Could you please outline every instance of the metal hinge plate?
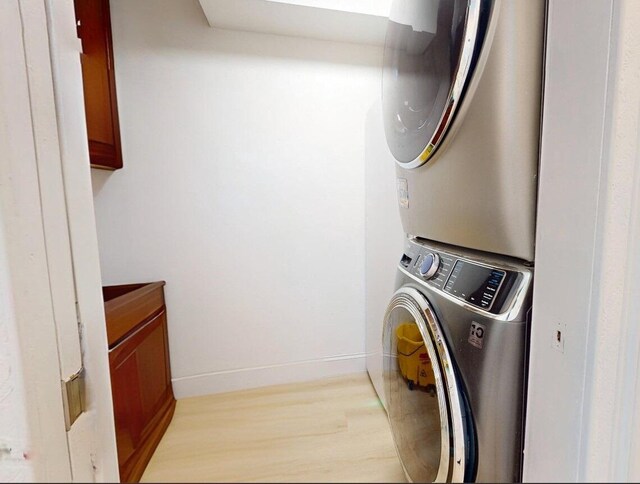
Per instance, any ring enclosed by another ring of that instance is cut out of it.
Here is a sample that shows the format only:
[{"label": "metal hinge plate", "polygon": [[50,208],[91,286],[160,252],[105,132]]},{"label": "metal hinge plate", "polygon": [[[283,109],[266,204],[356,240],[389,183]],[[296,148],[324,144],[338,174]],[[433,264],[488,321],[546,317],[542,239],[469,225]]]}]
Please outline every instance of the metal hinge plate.
[{"label": "metal hinge plate", "polygon": [[62,382],[63,399],[65,414],[65,420],[66,430],[69,431],[72,425],[85,410],[85,400],[84,395],[85,391],[84,372],[84,368],[81,368],[80,370],[65,381]]}]

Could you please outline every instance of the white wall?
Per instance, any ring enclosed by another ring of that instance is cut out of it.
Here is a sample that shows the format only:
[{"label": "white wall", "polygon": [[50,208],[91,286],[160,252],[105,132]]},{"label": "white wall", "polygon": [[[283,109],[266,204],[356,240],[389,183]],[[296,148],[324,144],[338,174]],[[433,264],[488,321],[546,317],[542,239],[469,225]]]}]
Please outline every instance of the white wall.
[{"label": "white wall", "polygon": [[367,367],[373,383],[381,399],[384,399],[382,376],[382,335],[384,314],[394,292],[398,262],[403,252],[405,238],[397,202],[395,160],[387,145],[384,132],[381,102],[376,102],[367,113],[365,150],[366,156],[365,179],[365,307]]},{"label": "white wall", "polygon": [[379,97],[382,52],[380,48],[210,29],[196,0],[114,0],[111,5],[124,169],[114,173],[93,171],[94,191],[104,283],[110,284],[166,279],[171,362],[176,394],[186,396],[364,370],[364,121],[368,107]]}]

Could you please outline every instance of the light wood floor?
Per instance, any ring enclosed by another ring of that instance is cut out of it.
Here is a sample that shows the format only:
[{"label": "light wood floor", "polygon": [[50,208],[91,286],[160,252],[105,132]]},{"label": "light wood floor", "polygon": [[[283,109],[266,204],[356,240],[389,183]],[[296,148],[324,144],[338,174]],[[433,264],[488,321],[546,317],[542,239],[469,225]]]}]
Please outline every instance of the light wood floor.
[{"label": "light wood floor", "polygon": [[280,386],[179,400],[174,418],[146,470],[141,482],[192,482],[197,481],[220,482],[406,482],[396,455],[386,416],[366,374],[330,379],[315,382]]}]

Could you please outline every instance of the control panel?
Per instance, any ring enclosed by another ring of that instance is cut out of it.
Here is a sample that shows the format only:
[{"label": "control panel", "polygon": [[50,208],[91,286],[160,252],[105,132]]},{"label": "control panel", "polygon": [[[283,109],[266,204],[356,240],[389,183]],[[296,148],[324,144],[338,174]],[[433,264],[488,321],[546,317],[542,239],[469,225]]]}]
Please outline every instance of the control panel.
[{"label": "control panel", "polygon": [[505,279],[506,271],[494,269],[467,261],[461,260],[457,260],[445,286],[444,291],[457,297],[464,300],[469,303],[486,310],[490,310],[504,280]]},{"label": "control panel", "polygon": [[517,277],[517,272],[497,268],[451,254],[415,244],[411,244],[399,263],[408,272],[433,287],[456,298],[483,310],[494,313],[498,312],[510,288]]}]

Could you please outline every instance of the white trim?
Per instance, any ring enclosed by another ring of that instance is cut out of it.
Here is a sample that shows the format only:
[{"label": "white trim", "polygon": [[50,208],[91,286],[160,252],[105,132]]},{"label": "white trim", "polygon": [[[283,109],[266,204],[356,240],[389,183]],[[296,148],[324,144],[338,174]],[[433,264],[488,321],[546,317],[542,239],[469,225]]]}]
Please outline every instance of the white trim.
[{"label": "white trim", "polygon": [[622,328],[620,351],[618,364],[621,369],[617,387],[617,408],[614,422],[616,430],[614,434],[612,468],[613,474],[610,480],[636,482],[640,481],[640,461],[637,457],[640,452],[640,384],[638,376],[640,372],[640,325],[637,320],[640,312],[640,131],[639,129],[635,160],[636,167],[633,182],[630,223],[626,259],[626,271],[624,295],[619,324]]},{"label": "white trim", "polygon": [[51,293],[58,340],[61,374],[64,380],[78,372],[82,365],[75,304],[75,293],[67,218],[67,212],[62,175],[53,86],[46,14],[44,2],[40,0],[23,0],[21,4],[24,34],[25,54],[28,67],[34,140],[36,152],[44,232]]},{"label": "white trim", "polygon": [[[46,4],[49,27],[50,46],[59,141],[68,217],[74,276],[78,303],[78,313],[81,323],[83,359],[87,377],[87,412],[94,420],[82,419],[71,431],[91,436],[92,465],[95,469],[95,477],[98,482],[119,480],[107,346],[106,327],[102,297],[97,237],[91,184],[80,59],[80,43],[77,38],[73,0],[43,0]],[[72,449],[72,453],[77,450],[87,452],[87,449]]]},{"label": "white trim", "polygon": [[[605,143],[612,9],[612,1],[550,0],[548,6],[546,62],[538,203],[534,284],[523,480],[531,482],[556,481],[567,482],[579,480],[584,466],[582,443],[585,439],[584,413],[591,397],[585,387],[591,376],[589,366],[592,358],[589,347],[593,332],[594,292],[599,286],[597,276],[599,235],[597,225],[601,211],[601,178],[608,162]],[[557,331],[561,331],[562,345],[554,344]]]},{"label": "white trim", "polygon": [[[5,339],[11,359],[0,362],[3,366],[0,376],[10,375],[0,383],[5,398],[0,398],[1,413],[16,422],[0,420],[0,440],[3,452],[0,480],[69,481],[118,480],[118,473],[108,368],[107,348],[92,200],[78,49],[72,0],[60,0],[47,4],[47,0],[0,1],[0,106],[3,122],[0,126],[0,233],[1,267],[5,318],[0,326],[0,339]],[[89,410],[66,433],[60,381],[78,369],[81,361],[74,281],[77,288],[79,313],[85,322],[85,344]],[[54,78],[56,72],[57,88],[54,97]],[[58,16],[52,21],[52,10]]]},{"label": "white trim", "polygon": [[[2,467],[7,463],[16,473],[2,469],[0,480],[30,477],[35,481],[65,482],[72,478],[63,411],[56,330],[50,289],[39,187],[36,146],[32,115],[32,77],[40,66],[27,64],[24,35],[30,30],[23,25],[28,21],[30,12],[23,18],[23,8],[29,10],[32,5],[14,0],[3,0],[0,5],[0,114],[0,209],[2,264],[0,270],[4,279],[2,300],[7,318],[0,325],[0,340],[3,332],[13,333],[13,357],[4,373],[10,382],[0,403],[9,402],[8,408],[0,405],[3,417],[16,420],[7,426],[1,417],[0,438],[3,452]],[[15,402],[22,402],[26,408],[17,408]],[[6,449],[11,449],[10,456],[6,457]],[[20,422],[22,416],[26,416],[26,421]],[[22,395],[11,397],[14,392]]]},{"label": "white trim", "polygon": [[627,374],[626,379],[628,386],[629,397],[618,417],[618,425],[621,429],[618,445],[621,454],[619,460],[612,466],[626,472],[626,476],[619,479],[634,482],[640,481],[640,461],[637,457],[640,453],[640,382],[638,376],[640,372],[640,326],[637,319],[640,314],[640,261],[640,168],[640,132],[639,130],[636,152],[636,166],[631,223],[629,234],[628,273],[627,294],[625,317],[625,324],[627,328],[627,341],[625,350]]},{"label": "white trim", "polygon": [[640,210],[638,197],[640,116],[640,58],[636,55],[640,48],[640,5],[634,0],[621,0],[613,3],[611,47],[603,159],[595,263],[592,319],[589,325],[591,329],[587,352],[589,356],[585,381],[585,402],[581,448],[583,464],[578,479],[594,481],[625,481],[629,479],[630,466],[637,458],[630,452],[630,444],[634,437],[631,422],[636,401],[637,367],[640,345],[637,315],[640,284],[640,273],[638,269],[639,239],[637,235]]},{"label": "white trim", "polygon": [[[640,282],[640,57],[640,4],[635,0],[550,0],[549,7],[546,84],[542,140],[534,296],[524,472],[524,481],[614,481],[639,480],[640,474],[637,456],[640,449],[640,386],[637,382],[640,358],[640,329],[638,325]],[[562,345],[553,345],[557,330],[562,330]]]},{"label": "white trim", "polygon": [[339,355],[317,359],[288,363],[249,368],[226,370],[184,377],[172,378],[173,388],[176,399],[184,398],[281,384],[301,382],[363,372],[365,371],[365,352],[347,355]]}]

